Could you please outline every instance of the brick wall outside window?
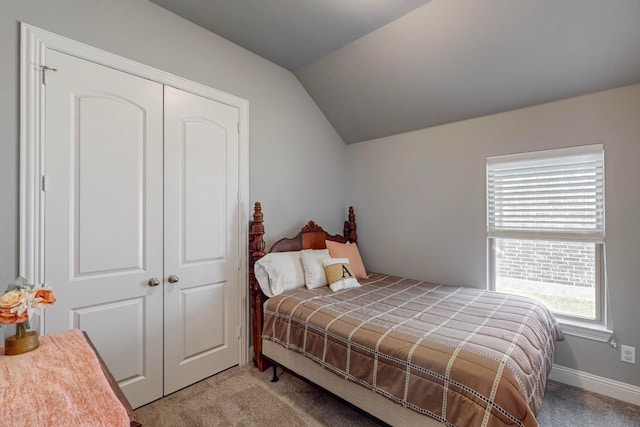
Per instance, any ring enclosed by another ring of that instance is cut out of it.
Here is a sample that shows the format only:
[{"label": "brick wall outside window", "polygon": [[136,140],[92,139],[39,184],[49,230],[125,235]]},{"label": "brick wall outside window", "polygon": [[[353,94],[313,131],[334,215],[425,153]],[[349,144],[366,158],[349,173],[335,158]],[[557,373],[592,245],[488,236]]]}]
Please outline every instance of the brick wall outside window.
[{"label": "brick wall outside window", "polygon": [[499,277],[528,280],[574,286],[589,287],[594,287],[595,269],[595,261],[594,244],[585,243],[499,239],[496,245],[496,272]]}]

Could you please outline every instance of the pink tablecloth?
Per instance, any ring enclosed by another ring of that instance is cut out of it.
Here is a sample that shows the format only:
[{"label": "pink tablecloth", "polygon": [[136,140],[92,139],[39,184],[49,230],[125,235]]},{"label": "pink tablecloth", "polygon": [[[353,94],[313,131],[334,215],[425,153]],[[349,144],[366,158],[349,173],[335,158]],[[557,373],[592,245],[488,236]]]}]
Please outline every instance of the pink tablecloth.
[{"label": "pink tablecloth", "polygon": [[129,426],[130,420],[126,410],[116,396],[104,374],[97,358],[80,330],[70,330],[63,333],[40,337],[40,345],[38,349],[21,355],[13,356],[4,356],[4,348],[0,346],[0,419],[3,426]]}]

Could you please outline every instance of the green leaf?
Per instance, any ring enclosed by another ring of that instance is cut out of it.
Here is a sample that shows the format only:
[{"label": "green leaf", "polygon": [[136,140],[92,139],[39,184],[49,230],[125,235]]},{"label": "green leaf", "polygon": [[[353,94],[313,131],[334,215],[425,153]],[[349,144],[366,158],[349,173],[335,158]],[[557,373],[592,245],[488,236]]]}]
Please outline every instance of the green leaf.
[{"label": "green leaf", "polygon": [[24,289],[27,288],[33,288],[33,284],[29,284],[25,278],[21,277],[17,277],[14,281],[7,286],[7,291],[18,290]]}]

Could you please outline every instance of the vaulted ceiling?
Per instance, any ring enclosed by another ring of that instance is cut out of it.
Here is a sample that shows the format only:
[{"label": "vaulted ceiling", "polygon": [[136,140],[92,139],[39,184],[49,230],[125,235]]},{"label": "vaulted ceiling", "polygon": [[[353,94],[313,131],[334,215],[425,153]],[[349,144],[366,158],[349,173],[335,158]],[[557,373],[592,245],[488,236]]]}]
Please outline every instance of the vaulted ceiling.
[{"label": "vaulted ceiling", "polygon": [[515,109],[640,82],[640,0],[246,0],[151,0],[157,4],[293,72],[347,144],[428,127]]}]

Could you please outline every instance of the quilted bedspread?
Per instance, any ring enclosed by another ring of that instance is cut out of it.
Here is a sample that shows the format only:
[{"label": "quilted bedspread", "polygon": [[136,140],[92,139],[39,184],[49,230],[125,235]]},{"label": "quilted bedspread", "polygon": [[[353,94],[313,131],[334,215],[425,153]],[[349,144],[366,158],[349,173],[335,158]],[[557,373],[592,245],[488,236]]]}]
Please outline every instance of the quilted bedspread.
[{"label": "quilted bedspread", "polygon": [[544,305],[530,298],[469,288],[450,287],[374,273],[368,280],[361,280],[362,287],[334,293],[327,287],[310,290],[302,288],[289,291],[268,300],[265,309],[263,339],[271,340],[312,359],[333,373],[360,384],[397,402],[449,425],[468,426],[538,426],[535,416],[541,406],[546,380],[552,365],[555,340],[563,339],[557,322]]},{"label": "quilted bedspread", "polygon": [[4,348],[0,347],[0,418],[2,425],[17,426],[130,426],[130,419],[128,413],[115,394],[103,372],[98,359],[80,330],[70,330],[59,334],[39,337],[40,346],[31,352],[14,356],[4,356]]}]

